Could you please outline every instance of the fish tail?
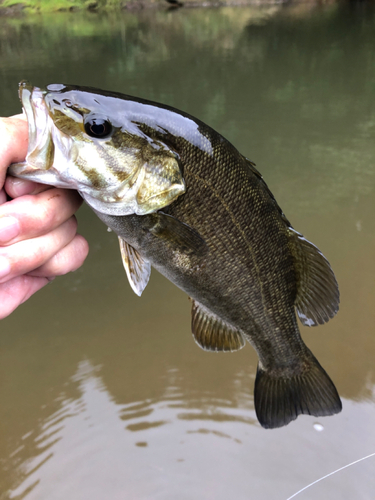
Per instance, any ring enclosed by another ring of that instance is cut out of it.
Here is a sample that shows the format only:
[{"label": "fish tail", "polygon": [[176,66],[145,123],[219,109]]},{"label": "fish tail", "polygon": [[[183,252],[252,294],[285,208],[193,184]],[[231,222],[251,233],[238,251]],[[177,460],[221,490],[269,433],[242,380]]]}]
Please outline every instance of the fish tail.
[{"label": "fish tail", "polygon": [[333,383],[325,371],[310,351],[309,351],[297,374],[284,374],[281,370],[274,371],[265,369],[259,363],[255,382],[254,397],[256,415],[263,428],[276,428],[284,426],[302,414],[312,415],[317,417],[333,415],[341,411],[342,405],[339,395]]}]

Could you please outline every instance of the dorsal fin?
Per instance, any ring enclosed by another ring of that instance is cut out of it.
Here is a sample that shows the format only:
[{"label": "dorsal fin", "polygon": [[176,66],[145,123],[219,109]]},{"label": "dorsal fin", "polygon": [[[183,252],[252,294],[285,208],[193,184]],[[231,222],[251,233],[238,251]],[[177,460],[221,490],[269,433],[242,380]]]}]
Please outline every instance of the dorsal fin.
[{"label": "dorsal fin", "polygon": [[130,285],[134,292],[140,297],[149,280],[151,272],[151,264],[147,261],[130,245],[122,238],[118,236],[122,260]]},{"label": "dorsal fin", "polygon": [[248,159],[249,158],[244,157],[245,160],[249,168],[252,172],[258,178],[263,189],[265,189],[274,204],[275,207],[278,211],[281,217],[287,226],[290,227],[291,225],[279,206],[272,192],[271,192],[262,175],[255,167],[255,163]]},{"label": "dorsal fin", "polygon": [[203,306],[192,299],[192,333],[197,344],[204,350],[217,351],[235,351],[241,349],[246,344],[242,334]]},{"label": "dorsal fin", "polygon": [[255,168],[256,166],[256,164],[252,161],[246,157],[244,157],[245,160],[248,165],[248,166],[253,173],[261,179],[263,179],[263,178],[260,172]]},{"label": "dorsal fin", "polygon": [[336,314],[339,308],[340,296],[337,281],[329,263],[317,247],[307,240],[300,234],[291,228],[289,229],[291,248],[295,262],[295,269],[297,277],[297,296],[295,302],[298,316],[303,324],[307,326],[314,326],[325,323]]}]

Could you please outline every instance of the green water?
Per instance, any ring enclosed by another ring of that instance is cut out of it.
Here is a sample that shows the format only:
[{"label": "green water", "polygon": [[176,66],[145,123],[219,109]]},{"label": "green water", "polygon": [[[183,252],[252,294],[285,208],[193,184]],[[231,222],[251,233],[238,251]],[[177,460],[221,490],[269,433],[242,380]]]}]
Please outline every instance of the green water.
[{"label": "green water", "polygon": [[[19,19],[0,19],[0,115],[18,113],[17,83],[24,78],[39,86],[51,83],[68,83],[100,87],[166,103],[196,116],[226,136],[241,152],[255,162],[293,226],[319,247],[331,262],[341,288],[341,306],[337,318],[317,329],[300,328],[305,341],[331,376],[343,399],[343,413],[329,418],[300,417],[283,430],[265,431],[256,421],[252,397],[257,358],[250,346],[237,353],[223,355],[204,352],[196,346],[190,333],[190,303],[182,292],[155,272],[141,299],[133,295],[122,268],[116,239],[86,206],[79,211],[79,230],[90,242],[90,255],[81,270],[56,280],[0,323],[0,499],[55,500],[103,500],[162,500],[284,500],[311,482],[355,460],[375,452],[375,305],[375,8],[361,1],[357,6],[236,8],[147,11],[110,16],[67,14]],[[302,492],[297,499],[373,499],[375,456],[341,472]]]}]

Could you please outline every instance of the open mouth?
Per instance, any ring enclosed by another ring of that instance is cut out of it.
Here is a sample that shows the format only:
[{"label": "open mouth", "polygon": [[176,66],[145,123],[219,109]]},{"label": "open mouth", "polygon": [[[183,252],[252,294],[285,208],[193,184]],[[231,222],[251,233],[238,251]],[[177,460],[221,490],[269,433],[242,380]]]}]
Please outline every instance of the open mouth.
[{"label": "open mouth", "polygon": [[49,127],[47,127],[49,115],[44,99],[46,92],[37,87],[33,87],[28,81],[22,81],[19,85],[19,96],[27,117],[29,132],[29,141],[27,158],[27,162],[31,165],[38,168],[48,168],[48,164],[42,165],[39,159],[36,165],[35,161],[37,157],[46,160],[46,147],[48,150],[49,136]]},{"label": "open mouth", "polygon": [[26,81],[22,81],[19,85],[19,97],[21,101],[23,107],[28,121],[29,135],[29,153],[33,148],[34,143],[35,145],[37,133],[36,132],[35,113],[32,104],[32,96],[33,88],[31,84]]},{"label": "open mouth", "polygon": [[11,165],[9,169],[9,173],[14,176],[48,184],[51,176],[48,171],[52,166],[54,161],[55,149],[50,128],[54,126],[44,99],[48,91],[32,86],[28,81],[22,81],[19,85],[19,96],[27,118],[28,124],[29,137],[28,150],[25,162]]}]

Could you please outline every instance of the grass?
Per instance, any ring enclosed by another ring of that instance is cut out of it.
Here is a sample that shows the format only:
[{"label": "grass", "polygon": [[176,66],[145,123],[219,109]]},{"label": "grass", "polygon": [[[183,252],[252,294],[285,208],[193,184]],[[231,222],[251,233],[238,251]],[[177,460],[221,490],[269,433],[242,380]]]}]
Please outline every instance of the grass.
[{"label": "grass", "polygon": [[17,7],[25,9],[29,12],[51,12],[75,10],[102,9],[120,8],[126,2],[119,0],[4,0],[0,3],[0,7],[6,8]]}]

